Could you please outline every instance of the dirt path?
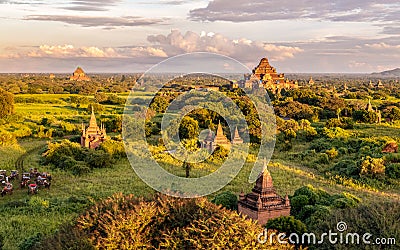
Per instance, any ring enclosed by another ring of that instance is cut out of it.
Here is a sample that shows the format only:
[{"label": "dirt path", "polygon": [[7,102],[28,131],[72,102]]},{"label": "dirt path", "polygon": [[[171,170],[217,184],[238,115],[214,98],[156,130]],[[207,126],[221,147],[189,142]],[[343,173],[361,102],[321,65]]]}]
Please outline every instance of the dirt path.
[{"label": "dirt path", "polygon": [[45,145],[40,145],[42,146],[39,146],[29,150],[20,156],[16,161],[14,165],[15,165],[15,169],[18,170],[21,175],[24,171],[25,172],[24,166],[24,162],[25,158],[29,156],[29,155],[34,153],[42,149]]}]

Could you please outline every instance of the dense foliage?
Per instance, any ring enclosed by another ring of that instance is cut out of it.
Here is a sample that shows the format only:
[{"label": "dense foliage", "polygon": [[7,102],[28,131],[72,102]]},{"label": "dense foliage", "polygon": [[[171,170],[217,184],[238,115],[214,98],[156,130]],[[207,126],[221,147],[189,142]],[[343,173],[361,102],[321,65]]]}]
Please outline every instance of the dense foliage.
[{"label": "dense foliage", "polygon": [[[224,209],[209,202],[205,198],[193,199],[182,199],[160,196],[148,201],[129,195],[115,194],[115,195],[97,204],[78,218],[76,226],[67,230],[61,230],[57,235],[37,244],[36,249],[78,249],[82,243],[88,249],[210,249],[264,249],[269,243],[263,245],[257,242],[257,236],[264,231],[261,226],[240,216],[235,212]],[[294,249],[289,245],[279,245],[274,242],[274,249]]]},{"label": "dense foliage", "polygon": [[8,115],[10,115],[14,113],[14,96],[13,94],[6,91],[1,88],[0,89],[0,118],[2,118]]},{"label": "dense foliage", "polygon": [[63,170],[70,171],[74,174],[78,175],[82,174],[87,173],[96,168],[107,168],[111,167],[113,163],[113,159],[112,155],[115,154],[122,157],[121,147],[120,149],[110,149],[110,145],[116,145],[119,143],[113,143],[111,142],[102,147],[107,151],[82,148],[80,144],[72,142],[68,140],[64,140],[60,143],[48,143],[48,150],[43,154],[45,164],[50,164],[55,167]]}]

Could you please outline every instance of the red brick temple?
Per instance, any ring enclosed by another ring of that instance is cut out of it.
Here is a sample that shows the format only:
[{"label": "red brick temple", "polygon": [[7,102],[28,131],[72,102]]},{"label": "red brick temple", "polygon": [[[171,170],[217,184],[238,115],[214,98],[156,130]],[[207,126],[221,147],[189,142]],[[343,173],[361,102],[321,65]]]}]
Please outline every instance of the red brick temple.
[{"label": "red brick temple", "polygon": [[240,214],[246,215],[250,218],[258,221],[258,223],[262,225],[266,224],[268,220],[282,216],[290,216],[290,201],[287,195],[283,198],[277,194],[275,189],[273,185],[273,181],[269,171],[268,171],[266,162],[264,159],[264,165],[262,173],[259,176],[256,182],[256,184],[251,193],[245,195],[243,192],[240,195],[238,205],[238,210]]}]

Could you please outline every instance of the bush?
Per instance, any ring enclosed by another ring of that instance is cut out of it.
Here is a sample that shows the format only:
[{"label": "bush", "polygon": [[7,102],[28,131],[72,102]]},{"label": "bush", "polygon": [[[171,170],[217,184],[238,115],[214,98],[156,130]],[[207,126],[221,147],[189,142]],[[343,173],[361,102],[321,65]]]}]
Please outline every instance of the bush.
[{"label": "bush", "polygon": [[381,158],[373,158],[369,156],[367,156],[362,162],[360,166],[360,175],[363,176],[371,177],[373,178],[380,177],[385,174],[385,169],[384,160]]},{"label": "bush", "polygon": [[323,135],[327,137],[332,139],[333,138],[340,138],[345,139],[349,138],[352,134],[352,133],[347,131],[343,129],[338,127],[332,128],[328,128],[324,127],[322,131]]},{"label": "bush", "polygon": [[0,118],[10,115],[14,113],[14,95],[0,88],[0,108],[1,106],[0,113]]},{"label": "bush", "polygon": [[42,235],[39,233],[35,235],[25,239],[25,240],[20,243],[18,247],[19,249],[20,250],[30,250],[34,248],[39,243],[42,238]]},{"label": "bush", "polygon": [[104,142],[99,146],[99,150],[102,150],[107,153],[115,157],[120,158],[126,157],[126,154],[123,142],[114,140],[108,140]]},{"label": "bush", "polygon": [[357,166],[356,162],[351,160],[342,160],[334,165],[331,169],[334,173],[344,176],[351,177],[358,177],[360,172],[359,168]]},{"label": "bush", "polygon": [[348,149],[344,147],[340,147],[339,149],[338,147],[338,151],[341,155],[345,155],[348,154]]},{"label": "bush", "polygon": [[[66,245],[70,249],[76,249],[73,239],[77,242],[86,242],[85,249],[143,249],[242,249],[251,247],[253,249],[265,249],[269,243],[262,245],[255,240],[263,228],[254,221],[248,220],[234,212],[219,207],[203,198],[191,199],[181,199],[160,195],[149,201],[136,198],[132,195],[124,196],[120,193],[98,203],[78,218],[76,226],[60,231],[54,236],[44,241],[38,249],[45,249],[49,246],[53,249],[64,249]],[[273,241],[275,247],[281,249],[293,249],[291,245],[282,246]]]},{"label": "bush", "polygon": [[386,167],[385,172],[385,173],[387,177],[395,179],[400,178],[400,163],[391,163]]},{"label": "bush", "polygon": [[335,148],[331,148],[331,149],[325,151],[325,152],[331,160],[332,159],[333,159],[337,157],[339,153],[338,152]]},{"label": "bush", "polygon": [[340,120],[341,119],[334,118],[329,119],[325,124],[325,127],[328,128],[341,127],[341,129],[343,125]]},{"label": "bush", "polygon": [[265,226],[266,228],[270,229],[274,229],[281,233],[286,233],[286,235],[290,235],[292,233],[296,233],[297,235],[301,235],[307,231],[307,228],[305,224],[299,220],[296,219],[292,216],[282,216],[277,218],[269,220]]},{"label": "bush", "polygon": [[69,140],[64,140],[60,143],[48,143],[48,149],[43,155],[45,164],[50,164],[55,167],[67,171],[71,171],[75,175],[81,175],[89,172],[95,168],[107,168],[111,167],[114,162],[111,154],[108,153],[102,150],[97,150],[82,148],[80,144],[68,141]]},{"label": "bush", "polygon": [[310,148],[311,150],[315,150],[317,152],[322,152],[327,150],[331,148],[332,146],[332,144],[330,142],[323,138],[321,138],[316,140],[311,143]]},{"label": "bush", "polygon": [[330,158],[329,160],[329,156],[325,153],[320,153],[317,160],[316,159],[316,163],[323,164],[329,164]]},{"label": "bush", "polygon": [[232,210],[237,210],[237,206],[238,200],[236,195],[229,191],[227,191],[217,195],[211,202],[217,205],[221,205],[226,208]]}]

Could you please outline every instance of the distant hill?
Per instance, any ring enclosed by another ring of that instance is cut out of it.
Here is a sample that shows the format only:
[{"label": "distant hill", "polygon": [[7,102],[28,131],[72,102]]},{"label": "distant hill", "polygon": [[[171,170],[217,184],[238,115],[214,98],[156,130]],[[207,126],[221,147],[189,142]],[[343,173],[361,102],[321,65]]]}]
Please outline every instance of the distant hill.
[{"label": "distant hill", "polygon": [[386,77],[400,77],[400,68],[396,68],[396,69],[385,71],[377,73],[372,73],[371,75],[375,76]]}]

